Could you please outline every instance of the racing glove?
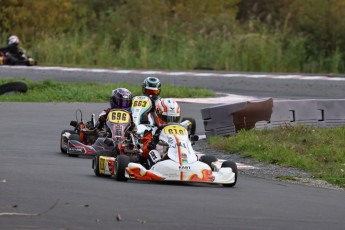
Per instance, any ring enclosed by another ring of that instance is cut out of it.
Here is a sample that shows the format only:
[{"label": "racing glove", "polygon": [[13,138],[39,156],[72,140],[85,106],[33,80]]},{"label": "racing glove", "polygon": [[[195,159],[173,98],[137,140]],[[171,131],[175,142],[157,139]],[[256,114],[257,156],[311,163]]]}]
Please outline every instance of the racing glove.
[{"label": "racing glove", "polygon": [[153,136],[151,141],[155,143],[156,145],[159,141],[159,137],[160,133],[158,132],[156,132]]},{"label": "racing glove", "polygon": [[155,149],[157,144],[155,143],[151,140],[148,145],[148,149],[151,150]]},{"label": "racing glove", "polygon": [[148,149],[150,150],[155,149],[158,142],[159,142],[159,138],[160,132],[156,132],[155,135],[153,135],[151,140],[148,145]]}]

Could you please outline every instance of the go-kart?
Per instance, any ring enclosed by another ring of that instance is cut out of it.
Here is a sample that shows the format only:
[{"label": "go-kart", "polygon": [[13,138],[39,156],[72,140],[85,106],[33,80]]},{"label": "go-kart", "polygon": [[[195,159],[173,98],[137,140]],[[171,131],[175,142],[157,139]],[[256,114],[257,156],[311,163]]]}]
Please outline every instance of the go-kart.
[{"label": "go-kart", "polygon": [[[60,149],[62,153],[67,153],[68,144],[69,140],[77,141],[85,145],[90,145],[94,144],[97,139],[99,135],[95,129],[91,129],[95,126],[95,114],[91,114],[91,121],[84,123],[83,118],[82,112],[80,109],[76,110],[76,120],[72,120],[69,125],[75,128],[73,130],[69,129],[67,129],[62,131],[60,137]],[[80,118],[78,120],[78,116],[79,114]]]},{"label": "go-kart", "polygon": [[193,148],[186,128],[179,124],[169,124],[160,131],[159,138],[159,145],[162,146],[162,156],[156,149],[149,152],[149,167],[139,163],[131,162],[129,157],[125,155],[121,155],[114,159],[101,159],[94,167],[96,175],[114,176],[117,181],[126,181],[129,179],[153,181],[169,181],[192,182],[204,183],[221,184],[227,187],[232,187],[236,184],[238,172],[236,163],[231,161],[225,161],[221,163],[216,157],[209,155],[197,155]]},{"label": "go-kart", "polygon": [[[73,156],[83,155],[99,157],[102,156],[115,157],[119,155],[125,154],[133,161],[138,162],[141,153],[135,133],[133,133],[131,129],[132,121],[131,114],[127,111],[119,109],[113,109],[108,113],[105,127],[104,131],[97,133],[97,131],[86,129],[86,131],[95,132],[98,136],[94,143],[90,145],[82,143],[80,140],[76,140],[69,138],[67,141],[67,147],[66,151],[68,155]],[[83,128],[81,133],[84,133],[85,128]]]},{"label": "go-kart", "polygon": [[[29,66],[38,65],[37,60],[34,59],[26,54],[26,53],[23,49],[23,51],[20,55],[20,56],[13,58],[12,55],[6,52],[0,52],[0,65],[24,65]],[[8,63],[7,59],[16,60]]]}]

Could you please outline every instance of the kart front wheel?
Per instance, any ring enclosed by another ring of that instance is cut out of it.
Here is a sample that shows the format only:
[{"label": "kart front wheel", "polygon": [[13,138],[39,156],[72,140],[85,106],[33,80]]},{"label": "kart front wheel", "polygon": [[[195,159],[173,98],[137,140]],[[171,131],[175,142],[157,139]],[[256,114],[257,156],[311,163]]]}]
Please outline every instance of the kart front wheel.
[{"label": "kart front wheel", "polygon": [[115,179],[118,181],[127,181],[128,179],[129,178],[125,177],[125,172],[126,168],[128,165],[130,161],[129,157],[126,155],[118,155],[116,159],[116,167],[115,172],[116,170]]},{"label": "kart front wheel", "polygon": [[235,186],[236,182],[237,182],[237,178],[238,172],[237,166],[235,162],[231,161],[227,160],[229,161],[224,161],[221,166],[221,168],[223,168],[230,167],[232,170],[234,174],[235,172],[235,181],[233,183],[227,184],[223,184],[224,187],[231,187]]}]

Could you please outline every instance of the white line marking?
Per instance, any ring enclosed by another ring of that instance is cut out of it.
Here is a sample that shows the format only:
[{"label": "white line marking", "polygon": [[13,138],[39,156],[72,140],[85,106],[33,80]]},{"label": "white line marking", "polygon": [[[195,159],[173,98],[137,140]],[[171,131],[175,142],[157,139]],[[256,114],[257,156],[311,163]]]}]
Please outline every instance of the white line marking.
[{"label": "white line marking", "polygon": [[38,216],[38,214],[21,213],[11,212],[13,213],[7,212],[2,212],[1,214],[0,212],[0,216]]},{"label": "white line marking", "polygon": [[105,69],[78,68],[66,67],[42,66],[33,66],[29,67],[23,66],[0,66],[0,68],[15,69],[25,69],[48,70],[53,70],[71,72],[84,72],[113,73],[130,74],[153,75],[159,74],[163,75],[174,76],[179,76],[183,75],[188,76],[193,76],[206,77],[210,76],[217,77],[222,77],[231,78],[235,77],[256,78],[262,78],[285,79],[290,79],[313,80],[324,80],[341,81],[345,81],[345,76],[344,78],[340,77],[316,76],[306,76],[299,74],[268,74],[240,73],[236,73],[232,74],[228,73],[198,72],[188,72],[178,71],[174,72],[166,71],[159,71],[137,70],[127,70]]}]

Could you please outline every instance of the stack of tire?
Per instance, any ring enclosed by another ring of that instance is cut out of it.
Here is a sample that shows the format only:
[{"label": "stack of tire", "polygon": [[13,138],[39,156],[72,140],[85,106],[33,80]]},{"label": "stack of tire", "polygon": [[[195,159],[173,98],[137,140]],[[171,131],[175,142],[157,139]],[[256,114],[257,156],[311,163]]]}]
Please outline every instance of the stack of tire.
[{"label": "stack of tire", "polygon": [[22,82],[9,82],[11,83],[7,83],[0,85],[0,95],[11,92],[15,92],[26,93],[28,89],[26,84]]}]

